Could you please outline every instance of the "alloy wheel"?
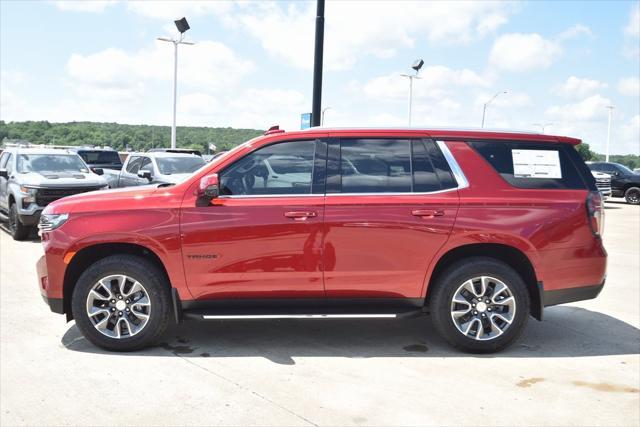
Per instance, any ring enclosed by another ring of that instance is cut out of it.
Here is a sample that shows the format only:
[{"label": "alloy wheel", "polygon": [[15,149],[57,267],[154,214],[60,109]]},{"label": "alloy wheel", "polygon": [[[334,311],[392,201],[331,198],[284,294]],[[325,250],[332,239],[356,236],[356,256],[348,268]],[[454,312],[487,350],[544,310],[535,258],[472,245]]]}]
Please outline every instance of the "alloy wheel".
[{"label": "alloy wheel", "polygon": [[485,341],[493,339],[503,334],[511,325],[514,319],[516,308],[516,303],[513,293],[505,283],[495,278],[487,276],[479,276],[466,281],[460,285],[454,294],[451,303],[451,316],[454,324],[460,333],[469,338],[480,341]]},{"label": "alloy wheel", "polygon": [[142,331],[149,321],[151,310],[151,304],[149,296],[143,285],[133,278],[125,275],[111,275],[98,280],[88,293],[86,304],[86,310],[90,321],[99,332],[108,337],[119,339],[132,337]]}]

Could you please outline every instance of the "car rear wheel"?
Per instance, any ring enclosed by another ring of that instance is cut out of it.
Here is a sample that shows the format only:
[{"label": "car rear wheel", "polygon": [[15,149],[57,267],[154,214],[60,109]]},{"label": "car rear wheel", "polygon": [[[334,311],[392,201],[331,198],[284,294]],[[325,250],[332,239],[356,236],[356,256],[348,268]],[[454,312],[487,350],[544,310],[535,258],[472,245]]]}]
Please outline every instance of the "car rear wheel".
[{"label": "car rear wheel", "polygon": [[625,192],[624,196],[627,203],[636,205],[640,203],[640,188],[638,187],[629,187]]},{"label": "car rear wheel", "polygon": [[27,239],[31,231],[31,227],[22,224],[19,218],[18,213],[17,207],[16,203],[12,203],[10,207],[9,213],[8,224],[9,230],[14,240],[22,240]]},{"label": "car rear wheel", "polygon": [[165,331],[170,318],[171,301],[168,283],[157,267],[142,257],[123,255],[116,255],[99,260],[88,268],[79,278],[73,293],[72,310],[77,326],[86,338],[94,344],[107,350],[120,351],[131,351],[143,348],[155,343]]},{"label": "car rear wheel", "polygon": [[435,328],[450,344],[465,351],[477,353],[487,353],[499,351],[514,342],[522,332],[528,319],[530,303],[526,285],[516,271],[503,262],[491,258],[477,257],[461,261],[451,266],[439,276],[434,284],[435,288],[430,298],[430,308]]}]

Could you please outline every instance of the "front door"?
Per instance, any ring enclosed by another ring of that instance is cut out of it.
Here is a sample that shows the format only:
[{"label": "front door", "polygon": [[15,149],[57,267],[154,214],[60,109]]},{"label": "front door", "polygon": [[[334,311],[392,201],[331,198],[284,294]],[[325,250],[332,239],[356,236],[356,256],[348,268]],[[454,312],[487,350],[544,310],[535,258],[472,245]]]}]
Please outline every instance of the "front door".
[{"label": "front door", "polygon": [[387,139],[344,139],[329,146],[327,173],[327,193],[325,207],[325,289],[328,298],[420,298],[428,266],[435,254],[445,243],[453,226],[458,207],[457,185],[439,148],[431,140]]},{"label": "front door", "polygon": [[183,207],[181,222],[183,260],[190,290],[196,299],[255,298],[324,298],[321,255],[322,245],[322,228],[324,216],[324,160],[325,143],[313,140],[297,140],[277,143],[259,149],[243,157],[219,173],[221,195],[205,207]]}]

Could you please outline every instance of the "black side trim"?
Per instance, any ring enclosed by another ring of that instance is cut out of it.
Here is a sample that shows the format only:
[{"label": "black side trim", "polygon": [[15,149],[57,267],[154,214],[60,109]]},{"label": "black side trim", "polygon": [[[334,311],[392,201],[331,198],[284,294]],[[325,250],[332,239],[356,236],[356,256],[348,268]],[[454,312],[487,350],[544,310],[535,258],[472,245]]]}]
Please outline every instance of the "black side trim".
[{"label": "black side trim", "polygon": [[531,316],[535,318],[536,320],[541,321],[543,320],[544,296],[544,289],[543,282],[538,281],[535,291],[536,293],[535,298],[532,294],[532,298],[530,311]]},{"label": "black side trim", "polygon": [[171,293],[174,315],[174,317],[177,325],[180,323],[182,319],[182,306],[177,289],[173,288],[171,288]]},{"label": "black side trim", "polygon": [[602,284],[589,286],[572,288],[548,291],[544,291],[543,295],[545,307],[550,306],[567,303],[584,300],[594,299],[598,296],[604,286],[604,281]]},{"label": "black side trim", "polygon": [[65,301],[61,298],[48,298],[44,296],[42,296],[44,300],[49,306],[51,311],[58,314],[64,314],[64,306],[63,301]]},{"label": "black side trim", "polygon": [[425,300],[421,298],[304,298],[277,298],[267,298],[263,299],[222,299],[181,301],[181,310],[227,310],[237,312],[250,312],[270,310],[321,310],[333,309],[338,310],[369,311],[383,309],[388,311],[412,309],[422,309]]}]

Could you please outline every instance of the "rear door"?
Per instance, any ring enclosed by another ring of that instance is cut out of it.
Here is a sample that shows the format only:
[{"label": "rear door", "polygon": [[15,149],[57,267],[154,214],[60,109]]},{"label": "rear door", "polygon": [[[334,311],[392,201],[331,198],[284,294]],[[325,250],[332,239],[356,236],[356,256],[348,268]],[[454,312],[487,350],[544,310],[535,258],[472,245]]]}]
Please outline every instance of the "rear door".
[{"label": "rear door", "polygon": [[436,253],[447,240],[456,216],[458,205],[457,184],[440,149],[432,140],[383,138],[385,139],[342,139],[331,142],[328,153],[324,237],[325,290],[328,298],[420,298],[428,265]]}]

